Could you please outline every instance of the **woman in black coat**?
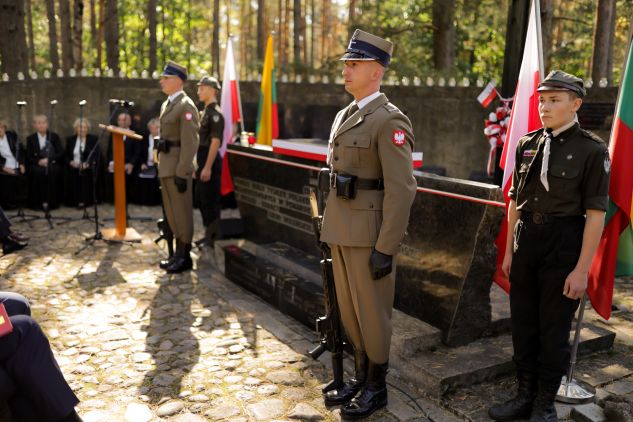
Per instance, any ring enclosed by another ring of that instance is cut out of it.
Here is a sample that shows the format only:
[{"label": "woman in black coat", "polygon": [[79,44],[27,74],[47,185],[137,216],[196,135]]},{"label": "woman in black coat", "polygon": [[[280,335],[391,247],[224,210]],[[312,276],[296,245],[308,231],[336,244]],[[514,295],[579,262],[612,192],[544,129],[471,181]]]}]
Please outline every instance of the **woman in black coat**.
[{"label": "woman in black coat", "polygon": [[0,120],[0,206],[5,209],[21,208],[25,205],[28,195],[28,183],[25,175],[26,169],[25,164],[25,152],[23,147],[18,141],[17,135],[13,132],[7,131],[8,126],[6,122]]},{"label": "woman in black coat", "polygon": [[91,127],[89,120],[77,118],[74,123],[73,127],[75,131],[75,135],[68,137],[66,141],[65,160],[66,164],[65,179],[66,205],[81,207],[93,203],[93,195],[94,171],[97,175],[96,166],[99,161],[100,151],[97,146],[97,136],[88,133]]},{"label": "woman in black coat", "polygon": [[36,132],[27,137],[26,158],[27,172],[29,183],[29,194],[28,205],[34,209],[42,208],[45,212],[58,206],[62,198],[62,178],[64,151],[59,136],[49,130],[48,118],[44,115],[38,115],[34,117],[33,122]]}]

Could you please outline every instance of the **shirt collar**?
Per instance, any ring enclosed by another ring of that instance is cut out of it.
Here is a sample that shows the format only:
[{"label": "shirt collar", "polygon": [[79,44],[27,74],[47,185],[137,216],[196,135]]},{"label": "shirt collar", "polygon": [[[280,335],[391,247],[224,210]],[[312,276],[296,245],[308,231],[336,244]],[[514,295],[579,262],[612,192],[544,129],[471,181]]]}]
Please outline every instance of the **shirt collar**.
[{"label": "shirt collar", "polygon": [[381,95],[380,91],[376,91],[376,92],[367,96],[360,100],[354,103],[358,106],[359,110],[366,106],[367,105],[372,101],[377,98]]},{"label": "shirt collar", "polygon": [[559,135],[572,127],[576,124],[576,120],[572,120],[572,121],[552,131],[552,136],[555,137],[559,136]]},{"label": "shirt collar", "polygon": [[176,99],[180,94],[184,93],[183,89],[172,94],[168,97],[170,103]]}]

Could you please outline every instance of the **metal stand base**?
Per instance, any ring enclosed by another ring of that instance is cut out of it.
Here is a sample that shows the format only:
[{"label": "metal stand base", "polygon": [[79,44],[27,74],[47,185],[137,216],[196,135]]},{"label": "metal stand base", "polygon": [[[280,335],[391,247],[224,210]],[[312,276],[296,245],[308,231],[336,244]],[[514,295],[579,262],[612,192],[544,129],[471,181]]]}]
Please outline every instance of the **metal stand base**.
[{"label": "metal stand base", "polygon": [[567,384],[567,378],[565,375],[562,379],[556,398],[557,401],[572,404],[579,404],[591,402],[594,400],[595,394],[587,390],[581,386],[573,379]]}]

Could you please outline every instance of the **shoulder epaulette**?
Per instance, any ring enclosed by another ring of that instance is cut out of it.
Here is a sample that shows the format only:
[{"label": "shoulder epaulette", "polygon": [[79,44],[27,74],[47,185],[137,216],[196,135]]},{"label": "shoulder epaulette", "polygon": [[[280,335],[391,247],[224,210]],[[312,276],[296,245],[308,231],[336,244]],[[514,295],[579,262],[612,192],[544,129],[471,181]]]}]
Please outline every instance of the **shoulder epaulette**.
[{"label": "shoulder epaulette", "polygon": [[580,130],[583,136],[592,140],[598,143],[606,143],[601,138],[592,132],[581,128]]},{"label": "shoulder epaulette", "polygon": [[399,108],[393,104],[389,102],[388,102],[383,105],[383,106],[387,111],[391,113],[394,112],[400,112]]}]

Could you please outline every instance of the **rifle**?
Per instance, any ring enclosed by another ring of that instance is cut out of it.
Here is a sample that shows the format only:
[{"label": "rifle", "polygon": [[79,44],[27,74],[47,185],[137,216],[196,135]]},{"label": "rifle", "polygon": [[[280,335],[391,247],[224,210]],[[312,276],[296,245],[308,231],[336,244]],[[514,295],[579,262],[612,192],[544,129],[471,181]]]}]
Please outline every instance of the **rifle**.
[{"label": "rifle", "polygon": [[159,237],[153,241],[158,244],[162,240],[167,241],[168,253],[170,259],[174,254],[173,238],[174,239],[173,233],[168,223],[167,219],[164,217],[156,221],[159,233]]},{"label": "rifle", "polygon": [[317,201],[317,194],[314,190],[310,189],[310,202],[313,228],[321,257],[320,263],[324,294],[325,310],[325,315],[316,318],[316,330],[320,337],[320,344],[308,353],[315,360],[327,350],[331,353],[333,373],[333,379],[322,389],[323,393],[343,387],[343,353],[344,345],[342,328],[334,281],[331,256],[331,251],[327,243],[320,241],[325,187],[329,187],[329,169],[322,169],[319,174],[319,185],[318,189],[319,199]]}]

